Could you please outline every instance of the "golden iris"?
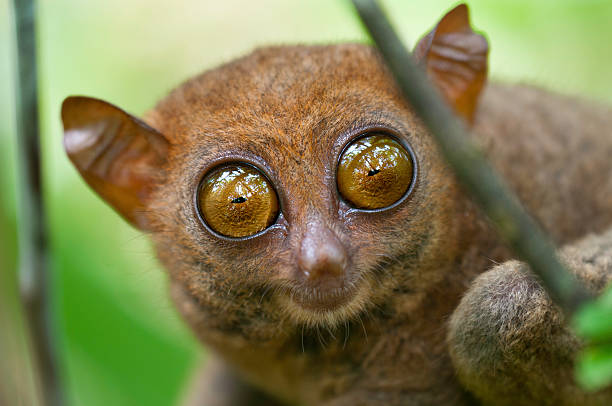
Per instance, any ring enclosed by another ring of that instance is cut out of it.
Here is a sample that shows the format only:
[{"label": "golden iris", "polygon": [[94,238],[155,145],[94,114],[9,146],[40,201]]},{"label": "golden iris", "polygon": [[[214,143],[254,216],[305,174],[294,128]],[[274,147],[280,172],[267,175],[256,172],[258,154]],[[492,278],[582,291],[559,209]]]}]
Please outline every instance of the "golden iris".
[{"label": "golden iris", "polygon": [[413,162],[409,153],[400,143],[390,136],[376,134],[360,138],[351,143],[344,151],[340,159],[337,174],[337,182],[339,191],[343,198],[357,208],[364,209],[380,209],[391,205],[399,200],[406,193],[412,182],[414,169]]},{"label": "golden iris", "polygon": [[257,233],[272,225],[278,214],[279,209],[277,195],[270,183],[256,168],[245,164],[229,164],[213,170],[202,180],[198,194],[198,203],[200,212],[208,226],[217,233],[230,237],[246,237]]}]

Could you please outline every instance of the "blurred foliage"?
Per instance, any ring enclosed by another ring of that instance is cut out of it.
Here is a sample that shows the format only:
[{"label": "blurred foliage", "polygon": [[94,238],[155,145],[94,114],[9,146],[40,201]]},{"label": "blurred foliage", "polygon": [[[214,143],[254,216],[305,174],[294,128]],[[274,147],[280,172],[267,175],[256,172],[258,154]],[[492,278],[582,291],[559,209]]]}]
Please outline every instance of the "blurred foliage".
[{"label": "blurred foliage", "polygon": [[587,389],[596,390],[612,383],[612,286],[595,301],[584,306],[574,319],[574,327],[587,341],[587,346],[577,363],[576,369],[578,381]]},{"label": "blurred foliage", "polygon": [[[55,326],[70,405],[98,406],[170,405],[179,393],[184,379],[203,356],[195,341],[172,308],[166,294],[164,273],[157,265],[145,238],[125,224],[84,185],[62,152],[59,111],[62,99],[71,94],[86,94],[107,100],[139,115],[172,88],[190,76],[265,44],[361,41],[365,38],[348,1],[313,0],[215,1],[109,0],[102,2],[67,0],[40,0],[38,25],[42,132],[44,152],[45,191],[51,234]],[[612,2],[605,0],[469,0],[475,27],[485,32],[491,42],[491,71],[493,77],[537,84],[566,93],[576,93],[612,103],[612,82],[609,69],[612,63]],[[12,37],[9,0],[0,0],[0,273],[0,307],[15,294],[15,241],[16,225],[14,133],[12,98]],[[456,0],[420,2],[389,0],[383,2],[405,42],[413,45]],[[16,314],[16,308],[6,308]]]}]

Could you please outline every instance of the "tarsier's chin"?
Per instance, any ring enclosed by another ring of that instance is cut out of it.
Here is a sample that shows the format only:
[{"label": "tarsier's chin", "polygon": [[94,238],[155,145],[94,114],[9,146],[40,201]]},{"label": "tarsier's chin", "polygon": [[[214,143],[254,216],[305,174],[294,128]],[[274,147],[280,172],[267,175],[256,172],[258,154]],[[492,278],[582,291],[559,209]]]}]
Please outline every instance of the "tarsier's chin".
[{"label": "tarsier's chin", "polygon": [[[421,292],[440,277],[418,273],[424,261],[444,261],[449,259],[432,256],[437,246],[451,240],[454,231],[448,199],[432,199],[432,190],[445,190],[450,197],[455,191],[454,181],[437,157],[422,167],[418,157],[435,151],[430,139],[402,99],[374,49],[361,45],[269,47],[187,81],[157,105],[144,122],[103,101],[84,97],[69,97],[64,103],[62,111],[67,154],[89,184],[132,225],[152,233],[160,258],[176,281],[197,301],[222,328],[247,331],[250,317],[272,325],[337,326],[387,301],[394,290],[405,288]],[[417,46],[415,55],[452,106],[467,122],[471,122],[486,75],[487,42],[470,29],[465,5],[452,10]]]}]

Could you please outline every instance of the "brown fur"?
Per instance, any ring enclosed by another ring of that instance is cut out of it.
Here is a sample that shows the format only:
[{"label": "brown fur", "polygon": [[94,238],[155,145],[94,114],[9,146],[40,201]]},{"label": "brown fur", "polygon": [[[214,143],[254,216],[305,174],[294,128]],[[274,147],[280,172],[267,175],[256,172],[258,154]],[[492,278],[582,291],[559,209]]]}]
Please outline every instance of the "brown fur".
[{"label": "brown fur", "polygon": [[[438,154],[432,140],[400,96],[375,51],[359,44],[323,47],[278,47],[258,50],[251,55],[190,80],[162,101],[148,117],[148,122],[168,138],[171,144],[167,174],[155,192],[149,212],[155,230],[152,236],[162,262],[170,272],[173,296],[177,305],[198,336],[226,361],[241,379],[288,403],[341,405],[366,404],[467,404],[470,400],[455,379],[445,342],[445,323],[473,278],[495,263],[511,257],[461,190]],[[602,230],[612,223],[610,174],[612,170],[611,111],[531,88],[491,85],[485,91],[476,117],[475,133],[493,162],[537,218],[558,242],[568,242],[590,230]],[[418,185],[407,203],[378,214],[351,212],[336,196],[334,170],[340,150],[351,134],[370,125],[394,128],[415,150],[419,165]],[[193,194],[202,173],[222,159],[237,159],[255,162],[267,172],[278,191],[284,218],[263,235],[246,241],[227,242],[205,231],[194,214]],[[349,249],[352,271],[358,276],[359,296],[350,309],[323,319],[298,314],[289,302],[298,243],[308,221],[320,221],[332,229]]]}]

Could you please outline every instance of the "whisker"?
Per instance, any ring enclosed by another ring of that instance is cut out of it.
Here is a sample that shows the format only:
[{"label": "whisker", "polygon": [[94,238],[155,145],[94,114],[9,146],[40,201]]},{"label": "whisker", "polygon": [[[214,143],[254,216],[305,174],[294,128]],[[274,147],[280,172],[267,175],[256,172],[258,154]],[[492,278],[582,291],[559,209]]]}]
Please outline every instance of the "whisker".
[{"label": "whisker", "polygon": [[259,301],[259,304],[260,306],[263,300],[265,295],[269,292],[272,287],[271,285],[268,285],[264,291]]},{"label": "whisker", "polygon": [[357,315],[357,317],[362,327],[363,332],[366,343],[368,343],[368,337],[366,329],[362,319],[360,315]]},{"label": "whisker", "polygon": [[321,346],[324,348],[326,347],[326,342],[322,336],[319,326],[317,324],[316,329],[318,340]]},{"label": "whisker", "polygon": [[343,350],[345,349],[350,333],[350,327],[349,322],[345,320],[344,322],[345,332],[343,346]]}]

